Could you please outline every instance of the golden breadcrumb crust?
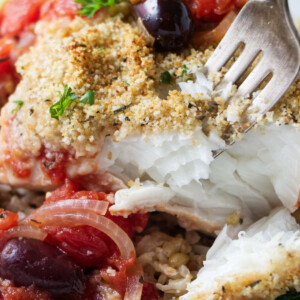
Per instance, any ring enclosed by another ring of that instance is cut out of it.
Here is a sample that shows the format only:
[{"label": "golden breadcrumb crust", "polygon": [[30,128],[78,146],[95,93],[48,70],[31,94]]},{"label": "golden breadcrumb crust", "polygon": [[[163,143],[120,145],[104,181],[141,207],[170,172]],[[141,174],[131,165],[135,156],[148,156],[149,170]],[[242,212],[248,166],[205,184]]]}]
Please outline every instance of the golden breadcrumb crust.
[{"label": "golden breadcrumb crust", "polygon": [[[177,82],[196,79],[194,73],[201,69],[213,51],[213,47],[203,52],[189,48],[179,54],[157,54],[147,44],[134,23],[125,22],[118,18],[108,18],[103,21],[93,22],[78,17],[73,21],[68,23],[64,20],[58,20],[51,23],[39,22],[36,27],[37,43],[17,61],[17,70],[23,76],[15,93],[10,97],[8,111],[13,111],[16,106],[15,100],[25,102],[20,110],[11,114],[14,119],[12,123],[13,128],[10,142],[13,148],[38,156],[43,146],[52,150],[61,151],[66,150],[78,156],[91,156],[100,151],[105,137],[111,135],[117,141],[135,133],[147,134],[170,131],[183,131],[188,134],[205,119],[210,127],[222,133],[230,124],[226,118],[225,100],[217,94],[212,94],[210,99],[205,98],[203,94],[199,94],[194,97],[180,92]],[[270,112],[262,122],[269,121],[299,126],[300,85],[298,80],[274,111]],[[90,90],[95,90],[95,103],[91,105],[81,103],[77,100],[69,104],[59,119],[51,118],[49,108],[60,99],[60,95],[63,91],[65,85],[70,86],[75,94],[80,97]],[[239,113],[245,105],[250,103],[250,99],[245,99],[232,108]],[[219,73],[211,75],[211,79],[216,84],[220,81],[226,69]],[[167,70],[171,76],[170,84],[161,82],[161,76]],[[210,105],[212,100],[218,105]]]}]

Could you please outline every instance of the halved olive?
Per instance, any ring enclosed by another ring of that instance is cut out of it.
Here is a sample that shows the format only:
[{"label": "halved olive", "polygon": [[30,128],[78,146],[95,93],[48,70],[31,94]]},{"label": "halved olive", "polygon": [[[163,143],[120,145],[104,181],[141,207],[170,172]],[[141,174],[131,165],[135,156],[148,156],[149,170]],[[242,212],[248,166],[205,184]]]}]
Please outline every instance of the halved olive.
[{"label": "halved olive", "polygon": [[180,0],[147,0],[144,2],[139,3],[134,6],[136,14],[147,31],[153,38],[156,50],[161,51],[172,51],[180,49],[187,45],[191,36],[193,29],[193,23],[189,12],[185,4]]},{"label": "halved olive", "polygon": [[0,258],[0,273],[1,277],[12,280],[16,286],[28,286],[33,285],[38,288],[49,292],[56,297],[58,297],[75,292],[78,292],[84,289],[83,280],[83,272],[79,266],[66,254],[56,247],[37,240],[25,238],[14,238],[6,243],[2,251]]}]

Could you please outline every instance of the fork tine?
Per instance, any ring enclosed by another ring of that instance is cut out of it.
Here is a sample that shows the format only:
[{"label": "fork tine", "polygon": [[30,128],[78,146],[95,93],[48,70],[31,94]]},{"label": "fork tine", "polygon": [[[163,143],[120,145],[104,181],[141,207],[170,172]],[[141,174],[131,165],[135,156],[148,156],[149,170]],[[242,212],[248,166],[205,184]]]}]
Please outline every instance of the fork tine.
[{"label": "fork tine", "polygon": [[261,51],[257,48],[258,47],[254,48],[248,45],[246,45],[245,48],[242,53],[226,74],[224,78],[225,81],[234,83],[238,80],[251,64],[260,52]]},{"label": "fork tine", "polygon": [[208,73],[215,72],[219,71],[226,63],[234,53],[240,45],[242,42],[238,41],[237,39],[233,41],[232,42],[231,35],[227,33],[207,62],[205,66],[207,69]]},{"label": "fork tine", "polygon": [[240,86],[237,93],[239,97],[243,97],[247,95],[252,93],[259,85],[272,71],[268,65],[263,58],[262,58],[255,68],[254,69]]}]

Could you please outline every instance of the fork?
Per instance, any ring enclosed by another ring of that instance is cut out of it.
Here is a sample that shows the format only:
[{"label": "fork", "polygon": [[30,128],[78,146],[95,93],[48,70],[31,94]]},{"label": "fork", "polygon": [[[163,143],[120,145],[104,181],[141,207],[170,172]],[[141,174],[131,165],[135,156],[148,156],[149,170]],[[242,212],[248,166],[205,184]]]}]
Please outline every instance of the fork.
[{"label": "fork", "polygon": [[[246,71],[257,56],[262,55],[259,62],[240,85],[236,93],[232,98],[228,100],[230,104],[235,100],[240,99],[254,92],[257,87],[272,73],[272,78],[267,84],[252,101],[252,102],[242,115],[238,125],[239,131],[248,132],[256,122],[257,117],[263,115],[271,109],[280,99],[295,80],[300,70],[300,40],[298,32],[295,27],[289,11],[287,0],[250,0],[240,12],[224,37],[208,61],[205,66],[208,73],[217,72],[228,62],[240,45],[244,44],[244,48],[241,54],[234,63],[225,75],[219,86],[223,86],[229,83],[236,83]],[[225,150],[221,150],[213,154],[216,157]]]}]

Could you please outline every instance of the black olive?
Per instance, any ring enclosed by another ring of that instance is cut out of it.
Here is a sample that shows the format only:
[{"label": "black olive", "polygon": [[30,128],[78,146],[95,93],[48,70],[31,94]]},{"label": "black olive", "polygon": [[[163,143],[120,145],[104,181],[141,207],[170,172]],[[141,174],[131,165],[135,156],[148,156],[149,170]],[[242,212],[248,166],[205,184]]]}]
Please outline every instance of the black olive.
[{"label": "black olive", "polygon": [[191,36],[193,29],[193,23],[189,12],[185,4],[180,0],[147,0],[134,6],[137,16],[141,19],[144,26],[150,35],[155,39],[154,45],[157,51],[171,51],[178,50],[187,45]]},{"label": "black olive", "polygon": [[38,288],[46,291],[52,294],[54,297],[59,298],[64,295],[76,292],[82,291],[84,287],[83,280],[83,272],[79,266],[66,254],[56,247],[37,240],[25,238],[14,238],[6,243],[2,251],[0,258],[0,274],[2,278],[12,280],[16,286],[28,286],[33,285]]}]

